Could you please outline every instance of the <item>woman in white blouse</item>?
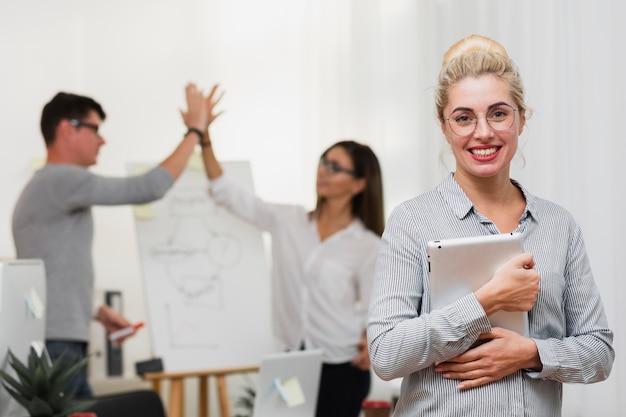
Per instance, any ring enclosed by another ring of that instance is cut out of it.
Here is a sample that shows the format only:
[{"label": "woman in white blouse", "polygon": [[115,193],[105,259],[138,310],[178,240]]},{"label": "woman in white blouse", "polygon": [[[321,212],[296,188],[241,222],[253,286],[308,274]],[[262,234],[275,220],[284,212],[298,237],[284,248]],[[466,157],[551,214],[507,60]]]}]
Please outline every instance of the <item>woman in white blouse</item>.
[{"label": "woman in white blouse", "polygon": [[[272,273],[274,330],[280,341],[290,350],[318,348],[323,350],[323,365],[317,407],[317,417],[357,417],[370,386],[370,365],[365,336],[366,315],[380,238],[384,227],[383,201],[381,172],[377,157],[368,146],[349,140],[338,142],[323,152],[319,161],[316,186],[318,203],[313,211],[297,205],[275,204],[265,202],[232,183],[216,158],[208,131],[202,133],[203,155],[212,197],[231,212],[270,233],[272,238]],[[217,116],[212,111],[217,102],[215,86],[208,98],[211,121]]]}]

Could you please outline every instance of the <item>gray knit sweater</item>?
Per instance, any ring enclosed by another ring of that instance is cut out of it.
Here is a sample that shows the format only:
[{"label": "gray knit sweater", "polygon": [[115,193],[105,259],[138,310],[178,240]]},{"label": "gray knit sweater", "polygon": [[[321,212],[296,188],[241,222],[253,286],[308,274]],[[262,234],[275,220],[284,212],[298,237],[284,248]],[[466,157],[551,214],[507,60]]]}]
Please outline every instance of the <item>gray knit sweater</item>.
[{"label": "gray knit sweater", "polygon": [[44,260],[47,280],[46,339],[88,341],[89,324],[93,314],[93,292],[94,276],[92,256],[93,224],[91,210],[91,205],[109,205],[140,204],[160,199],[174,183],[174,178],[167,170],[159,166],[142,175],[130,177],[114,178],[96,175],[81,167],[67,164],[47,164],[37,172],[23,190],[14,209],[12,226],[17,258],[39,258]]}]

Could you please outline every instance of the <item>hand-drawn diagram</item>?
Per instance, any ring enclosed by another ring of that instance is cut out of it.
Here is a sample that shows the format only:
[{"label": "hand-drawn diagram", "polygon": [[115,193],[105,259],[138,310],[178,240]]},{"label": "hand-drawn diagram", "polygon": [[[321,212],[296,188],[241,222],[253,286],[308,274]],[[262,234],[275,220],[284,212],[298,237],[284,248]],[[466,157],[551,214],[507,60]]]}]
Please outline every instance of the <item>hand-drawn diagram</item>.
[{"label": "hand-drawn diagram", "polygon": [[174,220],[172,228],[166,236],[164,242],[158,242],[150,248],[149,254],[154,261],[162,263],[174,287],[186,303],[196,303],[215,308],[223,308],[221,296],[223,273],[226,269],[231,268],[241,260],[241,242],[230,234],[220,232],[212,228],[207,218],[214,219],[219,216],[219,212],[206,193],[196,189],[172,190],[169,217]]},{"label": "hand-drawn diagram", "polygon": [[[263,354],[272,350],[270,317],[269,274],[261,234],[255,227],[231,215],[215,203],[208,194],[208,182],[202,170],[188,168],[163,200],[139,208],[135,211],[139,245],[149,312],[149,325],[156,355],[163,358],[168,371],[195,369],[199,367],[248,365],[258,363]],[[249,164],[242,162],[224,163],[225,171],[240,183],[253,189]]]}]

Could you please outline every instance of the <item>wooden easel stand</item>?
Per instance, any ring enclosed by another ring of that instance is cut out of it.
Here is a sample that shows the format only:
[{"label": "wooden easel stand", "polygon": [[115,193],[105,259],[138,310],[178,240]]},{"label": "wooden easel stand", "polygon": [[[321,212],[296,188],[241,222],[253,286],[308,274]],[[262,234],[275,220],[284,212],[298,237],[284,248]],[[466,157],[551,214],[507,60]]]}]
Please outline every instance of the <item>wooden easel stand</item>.
[{"label": "wooden easel stand", "polygon": [[194,371],[168,372],[163,372],[147,373],[143,375],[143,380],[152,381],[152,388],[162,396],[162,380],[169,380],[170,384],[170,388],[168,410],[168,417],[184,417],[184,386],[185,378],[198,378],[199,382],[199,417],[209,417],[208,385],[210,377],[215,377],[217,382],[218,395],[220,407],[220,417],[231,417],[231,412],[226,377],[232,374],[258,372],[260,366],[246,366],[242,367]]}]

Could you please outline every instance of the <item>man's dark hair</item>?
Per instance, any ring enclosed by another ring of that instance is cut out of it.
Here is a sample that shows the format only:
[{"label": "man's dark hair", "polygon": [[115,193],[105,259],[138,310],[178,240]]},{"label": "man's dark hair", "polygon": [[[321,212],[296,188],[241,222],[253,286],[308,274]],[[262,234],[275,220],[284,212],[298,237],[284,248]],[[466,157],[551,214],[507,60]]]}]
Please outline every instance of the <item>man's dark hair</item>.
[{"label": "man's dark hair", "polygon": [[101,120],[105,120],[106,115],[101,105],[91,98],[69,93],[59,92],[54,96],[52,100],[45,105],[43,109],[40,123],[41,131],[47,146],[53,143],[56,129],[62,119],[74,119],[81,120],[88,116],[89,111],[93,111],[97,112]]}]

